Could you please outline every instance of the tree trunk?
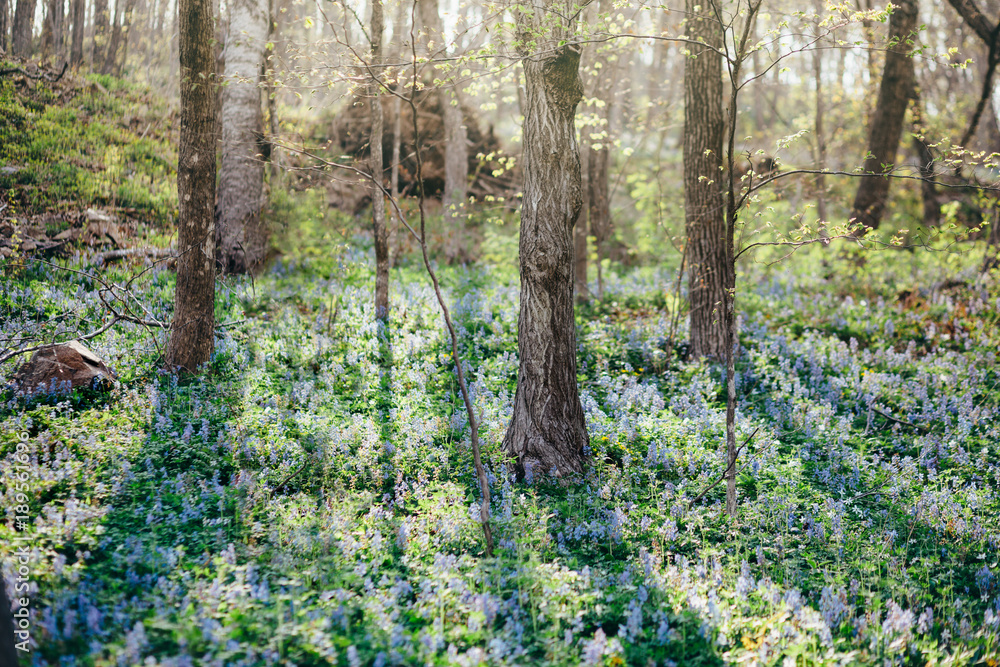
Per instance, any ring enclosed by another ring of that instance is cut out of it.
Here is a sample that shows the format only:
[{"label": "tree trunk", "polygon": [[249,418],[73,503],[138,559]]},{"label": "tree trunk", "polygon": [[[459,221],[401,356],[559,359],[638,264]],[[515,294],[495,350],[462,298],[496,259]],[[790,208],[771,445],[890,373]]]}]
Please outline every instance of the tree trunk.
[{"label": "tree trunk", "polygon": [[[588,198],[590,233],[595,239],[598,298],[603,298],[604,289],[603,261],[608,256],[607,245],[612,233],[609,193],[609,151],[614,87],[617,75],[618,61],[614,56],[609,45],[597,44],[594,65],[596,77],[592,97],[599,101],[596,112],[602,124],[592,128],[594,136],[585,137],[584,143],[589,154],[588,163]],[[601,0],[598,12],[603,15],[611,11],[614,5],[608,0]]]},{"label": "tree trunk", "polygon": [[921,189],[923,208],[923,224],[928,227],[936,227],[940,222],[940,205],[938,201],[934,178],[935,178],[934,156],[925,138],[925,129],[922,118],[923,112],[919,91],[914,91],[913,96],[914,100],[913,111],[913,146],[918,156],[921,180]]},{"label": "tree trunk", "polygon": [[75,68],[80,66],[83,61],[83,47],[84,43],[86,0],[73,0],[73,29],[71,46],[70,61],[71,65]]},{"label": "tree trunk", "polygon": [[[580,163],[574,119],[583,91],[579,73],[580,47],[562,42],[573,33],[573,19],[560,19],[551,9],[568,10],[560,0],[537,8],[533,14],[515,12],[520,43],[533,45],[534,52],[523,46],[521,53],[525,79],[524,150],[523,156],[524,184],[520,234],[520,308],[518,326],[519,370],[513,414],[502,448],[515,459],[518,476],[547,471],[558,475],[583,472],[584,447],[590,443],[578,392],[575,327],[573,305],[574,262],[572,232],[582,206]],[[561,16],[573,16],[571,10]]]},{"label": "tree trunk", "polygon": [[[588,237],[589,224],[587,218],[589,214],[589,152],[580,152],[585,158],[581,157],[581,190],[582,196],[581,215],[574,227],[573,237],[574,243],[574,292],[577,303],[586,303],[591,297],[587,281],[588,277],[589,246]],[[586,133],[586,127],[581,131]]]},{"label": "tree trunk", "polygon": [[93,68],[96,69],[104,62],[104,57],[106,48],[107,34],[110,22],[108,0],[94,0],[94,27],[92,53],[91,60]]},{"label": "tree trunk", "polygon": [[6,54],[8,46],[8,35],[10,28],[10,4],[8,0],[0,0],[0,53]]},{"label": "tree trunk", "polygon": [[175,309],[165,361],[168,368],[194,372],[210,358],[214,345],[215,217],[215,180],[216,176],[215,117],[216,77],[213,45],[214,31],[211,0],[179,0],[179,53],[181,80],[180,87],[180,138],[178,150],[178,194],[179,198],[177,279],[175,297]]},{"label": "tree trunk", "polygon": [[445,219],[458,223],[466,217],[464,208],[468,181],[468,161],[467,132],[464,122],[458,83],[453,83],[441,91],[444,108],[443,116],[445,135],[444,159],[445,165],[445,183],[442,201]]},{"label": "tree trunk", "polygon": [[17,0],[12,27],[12,56],[28,59],[31,55],[32,34],[36,0]]},{"label": "tree trunk", "polygon": [[861,177],[852,209],[852,218],[858,223],[872,229],[879,227],[888,194],[890,181],[886,175],[886,164],[890,170],[895,163],[908,101],[913,92],[914,76],[913,59],[909,56],[919,8],[916,0],[901,0],[890,17],[889,40],[890,47],[887,51],[877,104],[870,123],[868,157],[864,162],[863,170],[867,175]]},{"label": "tree trunk", "polygon": [[[116,16],[113,25],[111,38],[105,55],[105,59],[100,73],[120,76],[127,53],[127,34],[131,26],[135,0],[124,0],[119,0],[116,4]],[[121,4],[125,2],[124,8]]]},{"label": "tree trunk", "polygon": [[[464,217],[462,208],[467,193],[468,165],[467,131],[463,124],[464,120],[460,102],[458,86],[454,81],[458,75],[451,74],[452,81],[439,88],[442,107],[442,119],[445,131],[444,144],[445,181],[442,196],[442,205],[445,221],[459,222]],[[447,56],[447,47],[440,13],[438,0],[419,0],[418,7],[423,25],[422,37],[425,55],[432,59]],[[438,68],[432,65],[429,70],[432,79],[438,76]],[[442,73],[441,78],[450,78]]]},{"label": "tree trunk", "polygon": [[47,59],[51,56],[59,57],[62,52],[62,42],[65,6],[64,0],[50,0],[46,8],[46,15],[44,20],[41,41],[41,53],[43,59]]},{"label": "tree trunk", "polygon": [[588,166],[588,199],[590,231],[595,240],[597,283],[597,299],[603,298],[604,290],[603,260],[607,258],[607,242],[611,234],[611,221],[610,216],[608,172],[609,152],[606,144],[602,140],[601,147],[596,149],[591,144],[587,149],[589,153]]},{"label": "tree trunk", "polygon": [[235,0],[230,6],[230,19],[227,43],[225,47],[225,85],[222,89],[221,121],[222,143],[218,204],[218,213],[220,246],[217,254],[222,270],[228,273],[246,273],[258,270],[264,262],[269,242],[268,226],[261,220],[264,166],[258,142],[263,132],[263,118],[259,82],[268,32],[268,10],[266,0]]},{"label": "tree trunk", "polygon": [[[369,86],[369,95],[371,126],[370,170],[374,182],[372,186],[373,231],[376,261],[375,308],[376,318],[383,323],[388,322],[389,304],[389,243],[385,207],[385,197],[382,190],[383,180],[383,141],[384,118],[380,85],[373,81]],[[384,18],[382,0],[373,0],[372,5],[371,33],[372,47],[371,61],[375,67],[369,72],[369,76],[378,76],[381,72],[380,65],[382,61],[382,44],[384,28]]]},{"label": "tree trunk", "polygon": [[[726,352],[727,331],[725,319],[726,288],[731,282],[732,268],[727,259],[725,207],[720,186],[724,127],[722,103],[723,96],[721,55],[710,48],[691,44],[684,72],[685,100],[685,117],[683,151],[685,203],[685,223],[687,238],[688,283],[690,306],[690,355],[694,358],[710,356],[722,361]],[[693,40],[703,40],[709,46],[721,47],[722,35],[718,21],[695,0],[686,0],[687,22],[685,33]]]},{"label": "tree trunk", "polygon": [[[815,47],[812,54],[815,85],[815,117],[814,124],[816,147],[816,169],[822,172],[826,167],[826,138],[824,128],[824,97],[822,81],[822,60],[823,50]],[[823,173],[818,173],[815,179],[817,212],[820,223],[821,233],[825,235],[825,223],[827,222],[825,177]],[[818,16],[822,14],[825,8],[824,0],[815,0],[815,10]]]}]

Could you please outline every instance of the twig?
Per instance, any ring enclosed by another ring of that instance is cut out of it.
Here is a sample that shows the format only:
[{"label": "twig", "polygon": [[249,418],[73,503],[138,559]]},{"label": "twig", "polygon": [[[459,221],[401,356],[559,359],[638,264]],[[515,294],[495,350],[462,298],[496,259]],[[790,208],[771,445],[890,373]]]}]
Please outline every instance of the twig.
[{"label": "twig", "polygon": [[94,258],[97,265],[100,266],[109,262],[136,256],[151,257],[155,259],[166,258],[172,258],[176,250],[172,248],[129,248],[114,250],[99,254]]},{"label": "twig", "polygon": [[704,497],[707,493],[724,480],[735,464],[739,454],[756,434],[761,429],[758,426],[744,441],[736,450],[736,456],[734,456],[732,461],[725,469],[720,477],[707,487],[697,496],[688,503],[689,506],[693,505]]},{"label": "twig", "polygon": [[305,469],[309,462],[307,458],[297,469],[292,472],[278,485],[274,488],[274,492],[278,492],[280,490],[290,481],[301,472]]},{"label": "twig", "polygon": [[929,433],[930,429],[925,426],[902,420],[893,417],[871,406],[871,410],[877,414],[890,421],[898,424],[916,429],[925,433]]},{"label": "twig", "polygon": [[63,66],[59,73],[53,77],[50,73],[43,71],[37,74],[32,74],[20,67],[3,68],[0,72],[0,76],[5,76],[14,73],[19,73],[30,79],[37,80],[43,80],[52,83],[54,83],[60,80],[68,68],[68,62],[64,61]]},{"label": "twig", "polygon": [[[50,347],[57,344],[53,342],[27,347],[15,350],[6,350],[0,353],[0,365],[17,356]],[[100,328],[88,334],[75,337],[64,342],[80,341],[89,340],[105,332],[118,322],[119,318],[116,315],[111,321]]]}]

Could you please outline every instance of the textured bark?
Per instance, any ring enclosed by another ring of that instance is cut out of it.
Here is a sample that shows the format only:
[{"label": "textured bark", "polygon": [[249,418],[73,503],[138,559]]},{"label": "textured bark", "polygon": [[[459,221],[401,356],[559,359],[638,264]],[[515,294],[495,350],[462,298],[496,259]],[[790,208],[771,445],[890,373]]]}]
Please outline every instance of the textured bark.
[{"label": "textured bark", "polygon": [[15,57],[26,58],[31,57],[32,34],[36,0],[17,0],[12,27],[12,53]]},{"label": "textured bark", "polygon": [[[388,320],[389,304],[388,292],[389,288],[389,243],[386,219],[385,198],[382,190],[383,180],[383,148],[382,144],[384,119],[380,86],[373,81],[369,87],[370,98],[371,132],[370,168],[372,177],[375,181],[372,192],[373,214],[373,231],[376,261],[375,300],[376,318],[384,322]],[[372,45],[372,62],[375,67],[368,75],[379,73],[382,60],[382,44],[384,28],[384,20],[382,0],[373,0],[372,5],[371,35]]]},{"label": "textured bark", "polygon": [[220,242],[218,253],[221,267],[226,273],[244,273],[258,270],[264,262],[269,240],[268,230],[261,218],[264,172],[264,162],[260,154],[258,139],[263,133],[263,119],[259,81],[268,32],[268,8],[266,0],[237,0],[230,5],[230,19],[227,43],[225,47],[225,85],[222,90],[221,128],[222,136],[222,153],[219,186],[218,211]]},{"label": "textured bark", "polygon": [[[726,352],[727,329],[725,321],[726,288],[733,282],[732,265],[727,262],[727,233],[724,202],[720,185],[724,129],[722,71],[722,57],[707,46],[689,45],[690,54],[685,62],[684,79],[685,95],[683,156],[689,299],[690,353],[694,358],[711,357],[722,360]],[[721,47],[722,37],[719,24],[699,0],[686,0],[687,17],[685,32],[691,39],[700,39],[710,46]]]},{"label": "textured bark", "polygon": [[85,0],[73,0],[73,27],[70,56],[70,62],[73,67],[77,67],[83,63],[83,53],[85,26],[85,16],[86,4]]},{"label": "textured bark", "polygon": [[583,91],[579,73],[580,52],[575,45],[558,45],[572,33],[572,23],[562,25],[559,16],[574,15],[562,1],[535,7],[534,14],[515,13],[525,78],[524,150],[523,157],[524,181],[520,236],[520,308],[518,324],[519,372],[513,415],[504,440],[504,450],[514,457],[519,477],[529,471],[559,474],[582,472],[584,449],[589,442],[576,379],[577,364],[573,299],[574,268],[572,232],[582,206],[580,163],[574,120]]},{"label": "textured bark", "polygon": [[180,113],[180,138],[178,150],[178,194],[179,198],[177,278],[175,296],[175,309],[165,361],[168,368],[178,368],[187,372],[196,372],[201,365],[209,360],[214,347],[215,215],[215,178],[216,174],[215,119],[216,76],[213,46],[214,30],[211,0],[179,0]]},{"label": "textured bark", "polygon": [[887,51],[877,104],[870,122],[868,152],[870,156],[864,161],[863,170],[867,175],[861,177],[852,209],[851,218],[869,228],[877,228],[880,224],[889,190],[890,180],[884,175],[886,168],[882,165],[895,165],[906,109],[914,88],[914,70],[913,61],[909,54],[912,48],[908,43],[912,38],[916,25],[918,6],[916,0],[901,0],[890,17],[889,38],[890,47]]}]

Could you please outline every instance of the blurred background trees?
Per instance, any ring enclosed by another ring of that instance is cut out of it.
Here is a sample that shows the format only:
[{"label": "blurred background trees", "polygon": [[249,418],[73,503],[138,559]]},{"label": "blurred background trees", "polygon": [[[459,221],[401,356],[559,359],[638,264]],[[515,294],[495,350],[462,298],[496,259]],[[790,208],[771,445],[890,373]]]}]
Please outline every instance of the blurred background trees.
[{"label": "blurred background trees", "polygon": [[[573,6],[578,26],[566,39],[580,48],[582,95],[574,120],[581,164],[581,210],[572,232],[576,301],[603,299],[619,268],[646,265],[685,271],[688,280],[662,286],[683,296],[673,306],[691,320],[690,353],[719,357],[724,336],[721,320],[712,314],[727,284],[711,242],[723,228],[722,187],[728,148],[719,142],[730,121],[735,123],[734,163],[740,187],[756,188],[739,213],[738,243],[821,236],[852,221],[878,228],[883,242],[925,243],[954,223],[972,238],[992,238],[997,199],[982,187],[997,176],[989,155],[1000,148],[994,91],[1000,2],[960,0],[941,6],[906,0],[891,6],[865,2],[852,6],[768,0],[749,26],[752,48],[742,71],[747,81],[734,110],[727,109],[731,83],[717,63],[738,4],[722,1],[704,23],[683,20],[693,8],[676,4],[594,2]],[[333,235],[371,237],[381,226],[364,224],[373,204],[370,173],[407,208],[417,192],[416,150],[424,161],[422,183],[433,219],[428,243],[440,261],[516,266],[519,226],[513,224],[526,194],[524,129],[527,100],[524,62],[517,46],[516,5],[443,0],[392,0],[383,6],[384,45],[373,53],[372,1],[330,2],[326,0],[213,0],[211,45],[219,84],[213,86],[219,168],[216,206],[219,267],[230,272],[255,271],[300,238],[305,208]],[[178,0],[4,0],[0,5],[0,46],[13,61],[7,72],[57,72],[64,62],[102,87],[116,77],[149,87],[176,105],[180,86]],[[387,267],[406,260],[416,248],[388,210],[380,259]],[[409,95],[414,99],[421,143],[415,146]],[[301,151],[328,161],[323,166]],[[357,167],[354,173],[329,164]]]}]

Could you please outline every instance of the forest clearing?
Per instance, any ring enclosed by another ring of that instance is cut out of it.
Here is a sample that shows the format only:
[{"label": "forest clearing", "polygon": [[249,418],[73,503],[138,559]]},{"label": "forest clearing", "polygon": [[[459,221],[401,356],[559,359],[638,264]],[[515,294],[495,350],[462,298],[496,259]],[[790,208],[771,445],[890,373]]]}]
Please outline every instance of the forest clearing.
[{"label": "forest clearing", "polygon": [[415,665],[1000,665],[1000,270],[997,57],[1000,3],[797,5],[779,0],[665,4],[540,0],[530,5],[428,0],[300,1],[108,0],[0,0],[0,546],[0,667]]}]

